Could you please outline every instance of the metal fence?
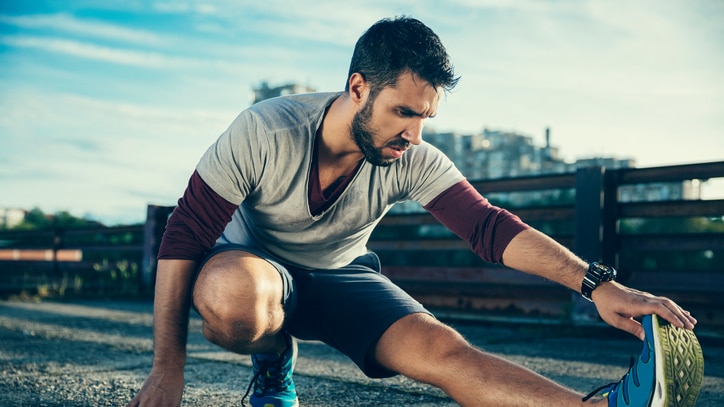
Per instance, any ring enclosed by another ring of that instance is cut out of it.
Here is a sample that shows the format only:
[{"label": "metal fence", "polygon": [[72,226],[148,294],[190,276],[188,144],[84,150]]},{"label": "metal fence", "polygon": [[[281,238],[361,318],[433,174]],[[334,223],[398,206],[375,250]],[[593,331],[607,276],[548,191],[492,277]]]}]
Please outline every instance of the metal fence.
[{"label": "metal fence", "polygon": [[[544,196],[554,190],[560,203],[525,206],[510,209],[526,222],[540,229],[585,259],[603,261],[619,268],[620,281],[635,288],[671,297],[693,311],[703,324],[724,325],[724,227],[724,200],[692,200],[623,202],[619,200],[619,189],[632,185],[676,182],[724,177],[724,162],[637,169],[607,170],[601,167],[581,168],[576,173],[472,182],[484,196],[518,193],[533,193]],[[385,273],[428,306],[460,316],[503,315],[558,317],[566,320],[591,317],[595,312],[589,303],[570,291],[543,279],[482,262],[470,252],[465,243],[439,229],[436,219],[427,214],[387,216],[380,224],[369,247],[377,252],[386,264]],[[645,225],[658,225],[656,232],[649,232]]]},{"label": "metal fence", "polygon": [[5,296],[25,293],[33,295],[96,295],[113,296],[141,294],[144,289],[141,279],[142,256],[145,245],[144,226],[124,226],[122,227],[97,227],[66,229],[58,228],[48,230],[16,231],[0,231],[0,295]]}]

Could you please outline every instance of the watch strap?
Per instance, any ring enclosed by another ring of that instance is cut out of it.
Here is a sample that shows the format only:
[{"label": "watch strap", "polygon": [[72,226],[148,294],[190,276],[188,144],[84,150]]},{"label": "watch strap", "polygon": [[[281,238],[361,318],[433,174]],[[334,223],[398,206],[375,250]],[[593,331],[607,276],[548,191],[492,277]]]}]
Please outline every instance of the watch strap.
[{"label": "watch strap", "polygon": [[592,293],[598,286],[602,282],[613,281],[616,277],[616,270],[612,267],[596,262],[591,262],[589,266],[588,270],[583,279],[581,287],[581,293],[584,298],[592,302]]}]

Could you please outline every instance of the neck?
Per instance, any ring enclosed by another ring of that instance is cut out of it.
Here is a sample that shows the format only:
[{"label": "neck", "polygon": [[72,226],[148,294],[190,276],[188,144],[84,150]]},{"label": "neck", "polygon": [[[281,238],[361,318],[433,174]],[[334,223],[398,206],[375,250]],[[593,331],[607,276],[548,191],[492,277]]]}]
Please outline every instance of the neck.
[{"label": "neck", "polygon": [[324,118],[319,132],[318,153],[319,166],[328,166],[340,168],[354,167],[364,157],[359,148],[351,136],[350,131],[352,120],[356,110],[354,105],[350,99],[348,94],[345,93],[335,100],[330,106]]}]

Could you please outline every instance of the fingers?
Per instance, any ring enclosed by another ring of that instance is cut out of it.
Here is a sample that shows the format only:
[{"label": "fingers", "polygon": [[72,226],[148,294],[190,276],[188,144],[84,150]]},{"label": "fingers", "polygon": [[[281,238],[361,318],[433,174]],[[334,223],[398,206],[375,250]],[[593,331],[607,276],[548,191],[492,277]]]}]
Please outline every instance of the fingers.
[{"label": "fingers", "polygon": [[674,326],[686,329],[693,329],[697,321],[692,315],[669,298],[653,295],[649,293],[633,289],[614,282],[610,282],[601,285],[594,293],[601,291],[594,300],[601,316],[606,322],[615,327],[630,333],[642,339],[645,335],[640,323],[632,318],[654,314],[667,321]]},{"label": "fingers", "polygon": [[651,314],[656,314],[670,323],[675,326],[686,329],[693,329],[697,321],[690,313],[682,308],[672,300],[666,297],[656,296],[646,292],[642,292],[638,291],[637,293],[644,305],[650,307],[646,312],[640,315]]},{"label": "fingers", "polygon": [[673,301],[665,297],[653,297],[653,300],[656,304],[656,309],[651,313],[654,313],[666,320],[673,325],[685,329],[693,329],[697,321],[688,311],[684,310]]}]

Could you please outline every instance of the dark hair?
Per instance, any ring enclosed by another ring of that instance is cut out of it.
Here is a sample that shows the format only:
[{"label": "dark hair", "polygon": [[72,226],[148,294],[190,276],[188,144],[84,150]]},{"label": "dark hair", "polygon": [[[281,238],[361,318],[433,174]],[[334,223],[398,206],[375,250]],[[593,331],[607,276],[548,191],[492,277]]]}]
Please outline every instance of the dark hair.
[{"label": "dark hair", "polygon": [[351,61],[345,90],[349,92],[349,79],[355,73],[360,73],[370,84],[371,92],[376,93],[384,88],[395,84],[400,74],[408,70],[426,81],[436,88],[441,87],[446,91],[452,90],[458,81],[446,50],[439,38],[431,29],[417,19],[402,16],[394,19],[383,19],[371,26],[357,41]]}]

